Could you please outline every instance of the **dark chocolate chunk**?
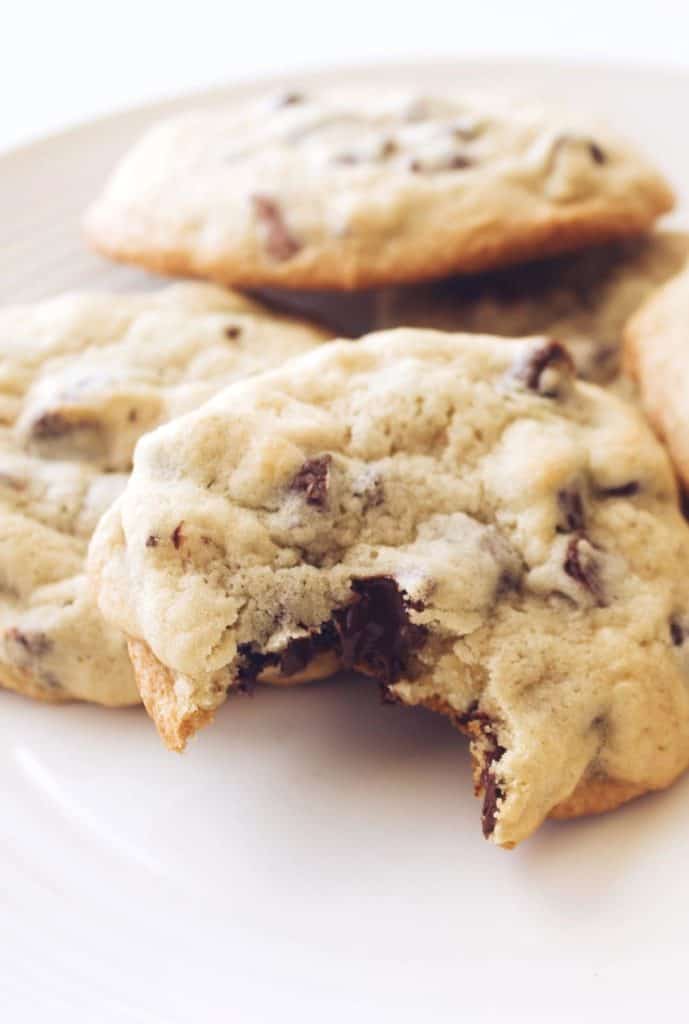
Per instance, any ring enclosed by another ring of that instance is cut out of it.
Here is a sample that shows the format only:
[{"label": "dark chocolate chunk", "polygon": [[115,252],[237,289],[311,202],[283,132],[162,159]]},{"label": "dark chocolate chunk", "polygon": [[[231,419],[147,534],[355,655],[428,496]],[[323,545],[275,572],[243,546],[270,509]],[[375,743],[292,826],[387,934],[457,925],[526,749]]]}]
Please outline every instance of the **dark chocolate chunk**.
[{"label": "dark chocolate chunk", "polygon": [[181,521],[174,529],[171,535],[171,539],[175,549],[179,549],[184,541],[184,535],[182,529],[184,521]]},{"label": "dark chocolate chunk", "polygon": [[573,579],[589,591],[598,606],[602,607],[606,605],[603,588],[593,546],[583,536],[579,535],[570,539],[567,549],[564,566],[564,571]]},{"label": "dark chocolate chunk", "polygon": [[568,378],[574,375],[575,371],[573,360],[565,347],[555,340],[548,340],[531,351],[518,365],[515,372],[517,379],[530,389],[546,397],[554,398],[559,396],[563,376]]},{"label": "dark chocolate chunk", "polygon": [[229,325],[225,328],[224,333],[227,338],[231,340],[235,340],[239,338],[241,334],[241,327],[234,325]]},{"label": "dark chocolate chunk", "polygon": [[684,628],[677,619],[671,619],[669,625],[671,639],[674,646],[679,646],[683,645],[685,636]]},{"label": "dark chocolate chunk", "polygon": [[290,485],[291,490],[304,493],[307,504],[321,508],[325,506],[327,499],[329,484],[330,465],[332,461],[332,455],[326,454],[319,457],[307,460],[294,477]]},{"label": "dark chocolate chunk", "polygon": [[[159,536],[151,534],[147,538],[145,544],[146,548],[153,548],[158,546],[159,540]],[[174,541],[174,534],[173,536],[173,543]]]},{"label": "dark chocolate chunk", "polygon": [[261,674],[267,667],[278,667],[282,675],[289,676],[300,672],[318,655],[333,650],[345,668],[356,668],[375,677],[385,687],[394,684],[407,669],[411,656],[426,642],[427,632],[425,627],[411,623],[408,609],[422,610],[419,602],[411,602],[392,577],[379,576],[352,580],[353,597],[347,605],[333,612],[332,618],[307,635],[293,639],[282,652],[260,653],[250,642],[238,646],[239,661],[234,686],[242,692],[250,692]]},{"label": "dark chocolate chunk", "polygon": [[255,194],[251,198],[255,214],[265,229],[266,248],[269,254],[273,259],[281,261],[287,260],[294,256],[300,249],[300,245],[290,232],[284,220],[282,210],[277,201],[266,195]]},{"label": "dark chocolate chunk", "polygon": [[343,666],[355,668],[372,675],[385,685],[394,684],[407,669],[412,654],[425,644],[428,629],[409,620],[409,609],[421,610],[419,604],[411,602],[391,576],[375,576],[352,580],[353,599],[343,608],[333,613],[333,619],[339,635]]},{"label": "dark chocolate chunk", "polygon": [[29,655],[33,657],[41,657],[50,651],[53,645],[51,640],[45,633],[38,631],[23,631],[16,627],[11,627],[6,632],[6,638],[19,645]]},{"label": "dark chocolate chunk", "polygon": [[583,530],[585,523],[585,517],[583,501],[580,492],[573,488],[566,488],[557,493],[557,501],[561,516],[561,520],[557,527],[557,532],[566,533]]},{"label": "dark chocolate chunk", "polygon": [[600,146],[599,144],[592,140],[589,140],[588,146],[590,154],[595,163],[601,165],[607,162],[607,157],[604,150]]},{"label": "dark chocolate chunk", "polygon": [[640,489],[640,482],[632,480],[624,484],[614,487],[601,489],[598,493],[601,498],[606,498],[629,497],[636,495]]},{"label": "dark chocolate chunk", "polygon": [[332,621],[326,621],[318,630],[312,631],[308,635],[291,640],[281,653],[261,653],[255,650],[250,643],[239,645],[240,664],[237,674],[238,688],[244,692],[249,692],[262,672],[268,667],[278,666],[281,674],[288,677],[302,671],[317,656],[330,650],[339,650],[339,637]]}]

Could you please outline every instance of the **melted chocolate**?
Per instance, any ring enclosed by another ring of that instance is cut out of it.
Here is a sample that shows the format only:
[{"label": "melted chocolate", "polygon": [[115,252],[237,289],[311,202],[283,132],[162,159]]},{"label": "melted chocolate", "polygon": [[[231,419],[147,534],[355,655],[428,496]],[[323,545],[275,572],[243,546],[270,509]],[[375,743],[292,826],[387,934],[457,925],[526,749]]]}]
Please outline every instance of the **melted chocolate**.
[{"label": "melted chocolate", "polygon": [[152,534],[147,537],[145,544],[146,548],[152,548],[157,547],[160,538],[156,535]]},{"label": "melted chocolate", "polygon": [[300,250],[301,246],[291,234],[285,222],[281,207],[277,201],[268,196],[262,195],[254,195],[251,199],[256,216],[263,225],[266,233],[266,248],[269,255],[277,261],[284,261],[290,259]]},{"label": "melted chocolate", "polygon": [[183,525],[183,521],[176,526],[171,535],[171,540],[176,550],[180,550],[179,549],[184,541],[184,537],[182,529]]},{"label": "melted chocolate", "polygon": [[411,603],[392,577],[378,576],[352,580],[353,597],[345,607],[334,611],[331,618],[307,636],[293,639],[281,653],[260,653],[250,644],[240,644],[238,651],[240,659],[237,675],[237,688],[246,692],[251,690],[257,679],[267,667],[278,666],[282,675],[289,676],[302,671],[317,655],[333,650],[345,668],[356,668],[374,677],[385,686],[394,684],[407,669],[411,657],[426,641],[427,629],[409,621],[408,609],[421,610],[419,603]]},{"label": "melted chocolate", "polygon": [[317,656],[330,650],[337,650],[339,643],[338,636],[332,621],[327,621],[316,631],[312,632],[307,636],[292,639],[281,653],[260,653],[254,650],[250,643],[239,645],[238,651],[241,659],[237,677],[240,691],[249,692],[262,672],[269,667],[278,666],[281,674],[288,677],[302,671]]},{"label": "melted chocolate", "polygon": [[224,331],[225,337],[231,340],[237,340],[240,336],[242,332],[240,327],[236,325],[227,325]]},{"label": "melted chocolate", "polygon": [[342,662],[345,667],[353,667],[373,676],[386,685],[394,684],[406,669],[412,653],[422,647],[427,637],[427,628],[410,622],[408,610],[411,606],[419,611],[421,606],[411,603],[391,576],[378,576],[352,580],[352,586],[355,596],[346,607],[335,612],[332,616],[339,634]]},{"label": "melted chocolate", "polygon": [[293,479],[290,485],[290,489],[304,493],[307,504],[321,508],[326,504],[329,485],[329,474],[332,457],[328,454],[316,458],[307,460],[302,466]]}]

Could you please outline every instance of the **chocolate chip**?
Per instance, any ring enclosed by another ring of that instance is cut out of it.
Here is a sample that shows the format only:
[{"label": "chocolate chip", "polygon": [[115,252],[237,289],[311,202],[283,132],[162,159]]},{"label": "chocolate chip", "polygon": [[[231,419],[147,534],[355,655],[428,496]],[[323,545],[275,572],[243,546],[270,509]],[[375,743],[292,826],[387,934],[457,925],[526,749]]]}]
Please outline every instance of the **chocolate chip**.
[{"label": "chocolate chip", "polygon": [[356,668],[373,676],[386,686],[395,683],[408,668],[412,654],[423,646],[427,637],[427,628],[409,621],[409,608],[420,610],[421,605],[411,602],[391,576],[375,576],[352,580],[353,599],[343,608],[333,613],[333,619],[339,635],[342,661],[345,667]]},{"label": "chocolate chip", "polygon": [[282,675],[289,676],[302,671],[314,657],[329,651],[335,652],[345,668],[356,668],[374,677],[385,687],[395,683],[407,669],[413,652],[421,648],[427,639],[427,628],[410,622],[409,609],[422,610],[419,602],[411,602],[392,577],[378,576],[352,580],[353,597],[345,606],[333,612],[332,617],[306,636],[293,639],[282,652],[260,653],[249,642],[238,646],[239,661],[235,679],[235,688],[250,693],[259,676],[267,667],[278,667]]},{"label": "chocolate chip", "polygon": [[496,743],[495,747],[486,755],[480,777],[480,784],[483,790],[482,827],[484,837],[489,838],[494,831],[498,812],[498,804],[504,797],[504,792],[492,770],[492,766],[501,759],[506,749]]},{"label": "chocolate chip", "polygon": [[6,635],[7,639],[17,644],[33,657],[40,657],[48,653],[53,647],[52,641],[45,633],[38,631],[23,631],[15,627],[6,630]]},{"label": "chocolate chip", "polygon": [[557,532],[566,533],[583,530],[585,523],[585,517],[583,501],[580,492],[573,488],[566,488],[558,492],[557,499],[559,509],[561,516],[561,522],[556,526]]},{"label": "chocolate chip", "polygon": [[563,379],[572,377],[575,372],[573,360],[565,347],[555,340],[548,340],[529,352],[518,364],[515,370],[515,377],[528,388],[539,393],[544,397],[555,398],[561,393]]},{"label": "chocolate chip", "polygon": [[238,688],[244,692],[250,692],[258,677],[267,667],[278,666],[281,674],[288,677],[302,671],[316,656],[331,650],[339,650],[339,637],[332,621],[327,621],[317,630],[312,631],[308,635],[292,639],[281,653],[260,653],[249,643],[239,645],[238,650],[240,661],[237,673]]},{"label": "chocolate chip", "polygon": [[273,259],[281,261],[287,260],[294,256],[300,249],[300,245],[291,234],[285,222],[281,208],[277,201],[268,196],[256,194],[251,197],[254,213],[263,226],[265,233],[266,248],[268,253]]},{"label": "chocolate chip", "polygon": [[329,485],[330,465],[332,461],[332,455],[326,454],[316,458],[307,460],[302,466],[290,483],[290,490],[304,493],[307,504],[321,508],[326,504]]},{"label": "chocolate chip", "polygon": [[175,549],[179,550],[181,546],[185,539],[183,534],[182,529],[184,522],[185,521],[181,521],[174,529],[171,535],[171,539]]},{"label": "chocolate chip", "polygon": [[[151,534],[147,538],[145,544],[146,548],[154,548],[158,546],[159,542],[159,536]],[[174,541],[174,533],[173,535],[173,543]]]},{"label": "chocolate chip", "polygon": [[241,334],[241,327],[234,325],[229,325],[225,328],[224,333],[227,338],[231,340],[235,340],[239,338]]},{"label": "chocolate chip", "polygon": [[606,603],[594,547],[587,539],[580,535],[572,538],[568,543],[564,566],[564,570],[569,576],[588,590],[598,606],[604,607]]},{"label": "chocolate chip", "polygon": [[470,158],[462,154],[451,154],[442,159],[425,162],[415,158],[410,161],[408,165],[409,171],[413,173],[430,173],[454,170],[465,169],[472,166],[475,163]]},{"label": "chocolate chip", "polygon": [[391,138],[387,138],[382,141],[379,153],[380,157],[384,159],[388,158],[394,155],[398,152],[398,146],[394,139]]},{"label": "chocolate chip", "polygon": [[605,152],[602,148],[595,140],[583,138],[575,135],[566,134],[559,136],[554,140],[551,152],[555,155],[564,147],[584,144],[592,160],[599,165],[604,165],[607,161],[607,156]]},{"label": "chocolate chip", "polygon": [[680,646],[683,644],[685,636],[684,629],[677,619],[671,619],[669,625],[671,639],[674,646]]},{"label": "chocolate chip", "polygon": [[611,498],[630,497],[636,495],[640,490],[640,483],[637,481],[630,481],[619,486],[601,489],[597,492],[601,498]]},{"label": "chocolate chip", "polygon": [[131,424],[137,422],[138,418],[138,413],[136,409],[130,409],[128,415],[128,420]]},{"label": "chocolate chip", "polygon": [[595,163],[601,165],[607,162],[607,157],[604,151],[599,144],[592,140],[588,144],[590,154]]},{"label": "chocolate chip", "polygon": [[475,753],[481,758],[482,766],[478,781],[478,787],[483,793],[482,822],[483,834],[487,839],[491,836],[495,827],[498,811],[498,804],[504,797],[504,791],[492,770],[493,765],[501,760],[507,749],[498,743],[494,720],[485,712],[479,710],[475,702],[466,712],[457,718],[457,725],[469,734],[474,744],[480,744],[480,750]]}]

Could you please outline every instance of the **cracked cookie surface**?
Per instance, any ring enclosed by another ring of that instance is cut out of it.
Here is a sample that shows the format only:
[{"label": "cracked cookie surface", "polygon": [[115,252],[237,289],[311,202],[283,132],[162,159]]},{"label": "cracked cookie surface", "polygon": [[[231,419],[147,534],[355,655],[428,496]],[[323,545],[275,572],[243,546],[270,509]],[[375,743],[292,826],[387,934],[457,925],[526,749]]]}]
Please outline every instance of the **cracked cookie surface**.
[{"label": "cracked cookie surface", "polygon": [[547,815],[602,810],[640,792],[668,785],[689,761],[689,661],[684,650],[689,611],[689,529],[679,513],[675,483],[667,457],[636,410],[611,394],[576,380],[567,350],[547,338],[517,340],[400,329],[370,336],[356,344],[334,342],[280,370],[231,386],[196,412],[150,434],[139,445],[128,488],[98,525],[89,562],[104,615],[130,637],[130,649],[145,701],[168,745],[178,748],[223,704],[228,692],[265,678],[350,666],[376,678],[391,698],[447,713],[471,739],[477,789],[483,796],[483,831],[499,844],[511,846],[531,833]]},{"label": "cracked cookie surface", "polygon": [[86,218],[90,241],[110,256],[165,272],[201,275],[237,286],[346,289],[425,279],[499,266],[642,232],[673,203],[668,185],[642,156],[598,125],[571,114],[477,96],[428,96],[376,89],[318,91],[266,96],[230,107],[189,113],[155,124],[116,169]]},{"label": "cracked cookie surface", "polygon": [[0,313],[0,685],[49,701],[80,698],[114,706],[140,700],[122,635],[102,621],[88,586],[85,565],[88,542],[100,515],[124,488],[137,438],[156,424],[195,407],[231,380],[274,366],[314,346],[323,337],[317,330],[277,316],[240,296],[212,286],[184,285],[137,295],[69,295],[31,306],[9,307]]}]

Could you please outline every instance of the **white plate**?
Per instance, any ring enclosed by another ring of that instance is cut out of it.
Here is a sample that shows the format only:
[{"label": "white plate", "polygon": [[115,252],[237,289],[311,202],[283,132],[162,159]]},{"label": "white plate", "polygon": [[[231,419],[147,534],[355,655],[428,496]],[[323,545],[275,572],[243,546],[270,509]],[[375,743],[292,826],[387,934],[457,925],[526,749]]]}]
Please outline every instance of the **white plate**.
[{"label": "white plate", "polygon": [[[0,1019],[9,1022],[224,1022],[408,1022],[547,1020],[625,1021],[687,1013],[685,963],[689,901],[682,879],[689,863],[689,780],[605,817],[546,827],[510,854],[482,841],[464,742],[440,717],[380,705],[373,684],[341,681],[288,691],[264,690],[251,700],[234,699],[183,759],[166,753],[142,711],[110,712],[90,707],[45,708],[8,693],[0,693]],[[126,113],[26,147],[0,159],[0,300],[35,299],[68,287],[150,286],[150,277],[100,261],[81,246],[78,217],[115,157],[160,111],[228,96],[226,92]],[[640,141],[680,187],[689,177],[689,145],[684,128],[689,79],[676,73],[499,61],[424,64],[369,72],[381,79],[401,75],[429,84],[468,80],[592,107]]]}]

